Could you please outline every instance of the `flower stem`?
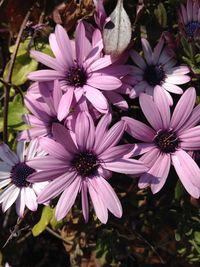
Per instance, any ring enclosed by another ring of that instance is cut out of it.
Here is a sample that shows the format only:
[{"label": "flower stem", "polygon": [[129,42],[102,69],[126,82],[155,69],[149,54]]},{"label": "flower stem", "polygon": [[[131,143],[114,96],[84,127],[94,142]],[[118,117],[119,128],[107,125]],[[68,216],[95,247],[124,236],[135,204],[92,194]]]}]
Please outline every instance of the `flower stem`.
[{"label": "flower stem", "polygon": [[14,65],[18,49],[19,49],[20,42],[22,34],[27,22],[31,12],[32,7],[27,13],[21,25],[19,33],[17,37],[17,38],[13,53],[12,53],[8,68],[8,73],[6,77],[5,78],[4,90],[5,90],[4,102],[3,119],[4,123],[3,124],[3,139],[4,143],[7,143],[8,141],[8,115],[9,107],[10,91],[10,87],[12,75],[14,67]]}]

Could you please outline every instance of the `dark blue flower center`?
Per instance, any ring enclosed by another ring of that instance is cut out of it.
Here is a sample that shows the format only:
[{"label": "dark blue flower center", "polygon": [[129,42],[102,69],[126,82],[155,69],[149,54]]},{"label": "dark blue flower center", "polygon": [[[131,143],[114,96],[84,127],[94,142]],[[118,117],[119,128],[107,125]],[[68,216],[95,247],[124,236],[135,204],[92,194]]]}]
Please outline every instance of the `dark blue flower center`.
[{"label": "dark blue flower center", "polygon": [[18,187],[25,187],[29,185],[29,182],[26,180],[28,176],[37,171],[34,169],[30,167],[24,162],[20,162],[14,166],[13,167],[11,171],[11,175],[12,183],[16,185]]},{"label": "dark blue flower center", "polygon": [[145,79],[148,83],[148,84],[152,86],[159,85],[161,84],[165,77],[165,72],[164,72],[162,64],[157,64],[155,65],[151,65],[147,66],[144,72],[144,81]]},{"label": "dark blue flower center", "polygon": [[197,21],[192,21],[188,23],[185,27],[186,33],[189,38],[194,38],[194,37],[196,30],[200,29],[200,23]]},{"label": "dark blue flower center", "polygon": [[87,75],[86,71],[82,68],[78,66],[74,66],[76,67],[71,67],[69,71],[67,72],[67,76],[66,78],[69,84],[70,85],[76,87],[81,87],[86,84],[87,79]]},{"label": "dark blue flower center", "polygon": [[171,153],[175,152],[178,147],[179,143],[179,140],[174,132],[170,131],[160,131],[162,132],[158,132],[157,136],[155,137],[154,142],[156,145],[162,152],[167,153]]},{"label": "dark blue flower center", "polygon": [[72,161],[72,164],[75,169],[80,176],[82,177],[91,176],[95,174],[99,165],[98,163],[97,156],[92,153],[88,152],[82,152],[78,154],[77,154]]}]

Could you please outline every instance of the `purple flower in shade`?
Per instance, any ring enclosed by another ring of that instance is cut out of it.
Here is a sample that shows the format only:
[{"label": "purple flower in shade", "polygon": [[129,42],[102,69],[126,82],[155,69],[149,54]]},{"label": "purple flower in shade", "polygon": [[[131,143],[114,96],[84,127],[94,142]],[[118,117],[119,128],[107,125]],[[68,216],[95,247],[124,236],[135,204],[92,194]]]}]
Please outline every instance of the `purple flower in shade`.
[{"label": "purple flower in shade", "polygon": [[150,95],[153,95],[154,88],[158,85],[163,89],[166,99],[171,106],[173,103],[173,99],[169,93],[182,94],[183,92],[181,88],[178,85],[187,83],[191,78],[187,75],[190,71],[188,67],[183,65],[175,67],[176,62],[172,55],[168,54],[168,51],[164,44],[163,38],[160,39],[153,52],[149,43],[146,39],[142,38],[142,44],[145,60],[134,50],[130,51],[130,55],[133,61],[137,66],[132,66],[132,73],[133,77],[137,80],[137,84],[134,87],[134,89],[130,97],[134,98],[139,96],[141,92],[145,92]]},{"label": "purple flower in shade", "polygon": [[38,197],[38,203],[43,203],[54,198],[62,193],[57,203],[55,215],[58,220],[62,219],[68,212],[74,203],[78,192],[81,192],[83,215],[86,221],[88,221],[89,212],[88,203],[88,192],[89,192],[96,214],[99,219],[102,223],[106,223],[108,218],[108,210],[117,217],[122,217],[122,208],[119,200],[113,189],[106,180],[110,177],[113,171],[121,173],[138,175],[148,170],[141,161],[130,159],[132,152],[134,146],[129,144],[116,146],[124,132],[125,123],[121,121],[113,125],[108,131],[108,127],[111,121],[111,115],[107,114],[102,117],[96,128],[91,116],[86,112],[80,112],[77,118],[75,128],[75,139],[72,139],[68,131],[64,126],[57,124],[53,124],[53,135],[56,141],[45,137],[40,138],[40,145],[49,155],[40,159],[34,159],[28,163],[31,168],[39,167],[42,171],[31,175],[28,179],[33,182],[40,181],[51,181],[41,193]]},{"label": "purple flower in shade", "polygon": [[[69,40],[69,38],[62,26],[57,25],[55,29],[55,34],[51,34],[49,40],[51,48],[56,58],[54,58],[38,51],[31,51],[31,56],[48,67],[53,68],[50,70],[40,70],[29,74],[29,79],[36,81],[51,81],[57,79],[60,81],[62,90],[65,92],[61,99],[58,109],[58,119],[61,121],[68,115],[74,98],[77,103],[82,98],[87,99],[100,113],[107,113],[109,108],[108,101],[103,92],[114,91],[122,86],[121,78],[130,72],[130,66],[120,65],[117,64],[113,65],[114,60],[108,55],[102,56],[103,43],[100,32],[96,29],[93,34],[92,45],[87,38],[84,26],[82,22],[77,25],[75,43]],[[110,68],[106,68],[112,65],[112,70]]]},{"label": "purple flower in shade", "polygon": [[141,122],[128,117],[123,118],[127,126],[127,131],[130,135],[145,143],[140,143],[135,146],[134,156],[144,154],[140,159],[150,168],[149,171],[142,175],[139,180],[139,187],[144,188],[150,185],[153,193],[157,193],[163,186],[168,176],[171,163],[172,163],[183,185],[190,195],[198,199],[200,195],[200,170],[198,166],[192,158],[186,151],[200,150],[200,126],[195,126],[200,120],[200,104],[194,108],[196,97],[196,93],[194,88],[190,88],[186,90],[175,107],[172,117],[170,119],[170,110],[169,106],[166,102],[164,93],[160,86],[156,86],[154,94],[154,103],[151,97],[146,94],[141,94],[140,101],[141,108],[152,128]]},{"label": "purple flower in shade", "polygon": [[178,13],[179,17],[179,28],[181,32],[181,34],[191,40],[199,37],[200,29],[200,8],[199,1],[197,0],[187,0],[187,4],[186,7],[182,4],[181,3],[181,7]]},{"label": "purple flower in shade", "polygon": [[26,123],[33,128],[24,130],[24,131],[18,134],[18,140],[31,140],[37,137],[44,136],[52,136],[52,124],[55,122],[59,122],[57,118],[57,114],[58,106],[62,96],[62,91],[59,83],[56,79],[54,83],[47,83],[43,82],[41,83],[35,84],[34,89],[38,86],[38,90],[40,93],[40,98],[35,98],[36,94],[35,95],[29,92],[25,96],[24,100],[26,107],[30,110],[32,114],[27,114],[23,115],[23,119],[25,123]]},{"label": "purple flower in shade", "polygon": [[11,151],[6,144],[0,144],[0,157],[2,161],[0,161],[0,188],[3,189],[0,193],[0,202],[2,205],[2,209],[4,213],[15,201],[16,203],[16,211],[18,216],[22,217],[24,212],[25,206],[32,211],[36,211],[38,206],[37,201],[36,195],[47,185],[47,182],[37,183],[31,183],[27,181],[29,175],[36,172],[37,168],[32,168],[27,165],[28,161],[39,156],[40,157],[45,155],[44,151],[38,150],[38,140],[30,141],[29,147],[25,148],[25,142],[18,142],[17,147],[17,154]]},{"label": "purple flower in shade", "polygon": [[101,0],[93,0],[95,7],[95,13],[94,15],[95,21],[100,30],[102,31],[105,25],[105,24],[109,18],[107,18],[107,14],[106,13],[103,5],[103,1]]}]

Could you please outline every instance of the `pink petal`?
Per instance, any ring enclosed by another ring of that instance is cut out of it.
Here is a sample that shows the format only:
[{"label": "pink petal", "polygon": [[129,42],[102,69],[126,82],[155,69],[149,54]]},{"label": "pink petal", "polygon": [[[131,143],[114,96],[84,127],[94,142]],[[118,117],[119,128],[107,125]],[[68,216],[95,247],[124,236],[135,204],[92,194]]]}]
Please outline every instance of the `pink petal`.
[{"label": "pink petal", "polygon": [[183,92],[183,91],[179,86],[165,82],[162,84],[162,86],[163,88],[168,91],[172,93],[178,94],[182,94]]},{"label": "pink petal", "polygon": [[110,185],[105,179],[101,177],[98,177],[94,179],[96,184],[95,187],[98,188],[98,193],[105,205],[111,213],[115,216],[119,218],[122,216],[122,207],[120,202],[116,194]]},{"label": "pink petal", "polygon": [[118,93],[114,91],[106,91],[105,94],[109,100],[112,104],[120,109],[125,110],[129,109],[128,108],[128,105],[124,98]]},{"label": "pink petal", "polygon": [[0,143],[0,158],[4,161],[9,165],[13,166],[19,162],[19,158],[18,157],[15,153],[11,151],[7,144],[2,143],[1,145]]},{"label": "pink petal", "polygon": [[28,76],[29,79],[35,81],[52,81],[58,79],[65,79],[65,78],[64,74],[58,71],[54,70],[50,70],[44,69],[46,70],[42,70],[31,72]]},{"label": "pink petal", "polygon": [[32,211],[36,211],[37,209],[38,204],[37,203],[36,196],[33,190],[34,189],[29,188],[31,187],[26,187],[24,190],[24,198],[25,204],[28,208],[29,209]]},{"label": "pink petal", "polygon": [[46,155],[48,156],[36,157],[30,160],[26,161],[26,164],[32,168],[38,170],[44,170],[55,169],[59,169],[65,167],[65,162],[62,160],[57,159],[53,156],[52,156]]},{"label": "pink petal", "polygon": [[143,93],[141,93],[139,99],[140,105],[142,110],[148,121],[152,126],[155,130],[158,130],[163,128],[163,123],[161,117],[161,115],[157,106],[153,101],[151,96],[149,96]]},{"label": "pink petal", "polygon": [[54,123],[52,127],[52,130],[53,136],[57,142],[64,146],[66,150],[70,151],[72,153],[77,153],[77,148],[75,144],[70,135],[69,130],[68,130],[62,125],[58,123]]},{"label": "pink petal", "polygon": [[181,66],[171,68],[165,73],[168,75],[174,75],[172,76],[181,75],[187,74],[191,71],[190,70],[188,66],[180,65]]},{"label": "pink petal", "polygon": [[134,63],[143,70],[145,69],[147,65],[146,64],[142,57],[134,50],[131,50],[130,53],[130,55]]},{"label": "pink petal", "polygon": [[57,116],[59,121],[61,121],[66,118],[69,113],[72,103],[74,92],[73,88],[69,88],[66,93],[62,96],[58,107],[58,114]]},{"label": "pink petal", "polygon": [[184,84],[190,81],[191,80],[190,76],[184,75],[172,75],[168,76],[166,79],[165,77],[165,81],[166,83],[175,84]]},{"label": "pink petal", "polygon": [[170,120],[170,110],[169,105],[166,100],[166,96],[162,87],[158,86],[157,85],[154,89],[154,101],[156,104],[159,110],[162,120],[164,129],[168,129],[169,128]]},{"label": "pink petal", "polygon": [[16,203],[16,210],[17,214],[19,217],[23,217],[25,206],[24,193],[24,189],[26,188],[21,188],[20,193],[17,198]]},{"label": "pink petal", "polygon": [[47,202],[56,197],[68,187],[74,180],[76,176],[77,175],[73,172],[69,173],[65,173],[49,183],[42,191],[39,195],[38,198],[38,202],[39,204]]},{"label": "pink petal", "polygon": [[153,56],[152,55],[153,60],[153,64],[157,64],[162,50],[163,48],[164,42],[163,38],[160,38],[158,43],[154,49]]},{"label": "pink petal", "polygon": [[47,54],[34,50],[31,50],[31,51],[30,55],[35,59],[41,63],[55,70],[62,71],[63,69],[62,65],[60,65],[56,59],[52,57],[47,55]]},{"label": "pink petal", "polygon": [[45,136],[49,133],[49,129],[45,126],[41,127],[35,127],[30,129],[24,130],[25,131],[19,133],[17,137],[17,140],[20,141],[30,141],[34,139],[35,138]]},{"label": "pink petal", "polygon": [[103,163],[102,165],[104,168],[109,170],[112,171],[120,173],[128,174],[132,174],[139,175],[148,171],[148,169],[144,164],[144,163],[138,160],[130,159],[120,159],[122,160],[117,160],[110,162]]},{"label": "pink petal", "polygon": [[81,194],[82,205],[83,215],[86,223],[87,221],[88,223],[89,218],[89,214],[88,199],[88,194],[87,185],[86,181],[82,181]]},{"label": "pink petal", "polygon": [[176,131],[181,128],[182,124],[183,126],[184,124],[191,114],[192,111],[195,104],[196,98],[196,93],[195,89],[191,87],[187,90],[185,92],[181,97],[176,106],[172,116],[171,121],[170,127],[175,131]]},{"label": "pink petal", "polygon": [[138,143],[134,145],[134,148],[132,152],[132,156],[136,156],[141,155],[150,151],[155,148],[155,144],[153,143]]},{"label": "pink petal", "polygon": [[30,125],[31,126],[37,126],[41,127],[42,126],[44,127],[48,125],[47,121],[46,123],[43,121],[32,115],[28,114],[24,114],[22,118],[25,123]]},{"label": "pink petal", "polygon": [[79,147],[82,150],[88,149],[91,150],[93,146],[94,142],[95,133],[95,129],[93,120],[89,114],[85,112],[81,112],[78,116],[76,122],[75,128],[76,140]]},{"label": "pink petal", "polygon": [[31,182],[31,183],[40,182],[51,181],[57,178],[62,175],[62,174],[67,172],[69,170],[66,167],[54,169],[55,170],[51,169],[50,170],[51,165],[50,167],[48,164],[49,168],[50,169],[34,173],[30,175],[29,176],[27,180]]},{"label": "pink petal", "polygon": [[55,80],[54,83],[53,98],[54,108],[57,112],[59,105],[59,104],[63,94],[62,93],[62,92],[59,81],[57,80]]},{"label": "pink petal", "polygon": [[199,176],[200,178],[200,170],[196,163],[194,161],[185,151],[181,150],[180,150],[173,154],[172,155],[172,161],[175,169],[183,185],[188,193],[195,198],[199,198],[200,194],[200,181]]},{"label": "pink petal", "polygon": [[145,124],[141,122],[136,120],[129,117],[122,117],[122,120],[126,122],[126,131],[133,137],[139,140],[146,142],[152,142],[155,136],[156,132],[151,128]]},{"label": "pink petal", "polygon": [[54,157],[58,159],[65,160],[66,160],[66,165],[68,161],[69,160],[73,157],[72,156],[64,147],[64,146],[57,142],[51,139],[46,137],[42,137],[40,140],[40,145],[44,151],[45,151]]},{"label": "pink petal", "polygon": [[193,109],[191,114],[187,121],[184,124],[179,131],[179,134],[181,131],[181,133],[185,130],[193,127],[199,123],[200,121],[200,105],[197,106]]},{"label": "pink petal", "polygon": [[98,156],[105,162],[107,162],[123,158],[126,155],[132,152],[134,148],[134,145],[130,144],[124,144],[126,145],[122,145],[111,147],[110,147],[106,150],[100,155]]},{"label": "pink petal", "polygon": [[125,123],[122,121],[120,121],[118,122],[110,128],[110,129],[105,135],[103,139],[99,142],[98,147],[97,146],[97,142],[95,145],[95,152],[98,154],[102,153],[104,151],[109,147],[115,146],[118,143],[122,136],[124,132],[125,127]]},{"label": "pink petal", "polygon": [[11,186],[0,194],[2,194],[2,197],[4,197],[3,202],[1,200],[0,201],[1,203],[2,202],[2,207],[3,212],[6,212],[12,205],[16,200],[20,192],[20,189],[14,185]]},{"label": "pink petal", "polygon": [[142,38],[141,40],[144,53],[146,61],[147,61],[148,65],[151,65],[153,61],[153,55],[151,47],[149,43],[146,39]]},{"label": "pink petal", "polygon": [[55,216],[58,221],[64,218],[67,214],[71,208],[74,203],[80,187],[81,183],[81,178],[77,177],[65,190],[60,197],[56,207]]},{"label": "pink petal", "polygon": [[187,1],[187,6],[186,10],[187,12],[188,22],[189,22],[193,19],[192,16],[193,6],[193,2],[190,0]]},{"label": "pink petal", "polygon": [[93,205],[95,212],[100,221],[105,225],[108,219],[108,211],[106,207],[106,206],[101,198],[98,193],[98,188],[95,187],[95,184],[93,184],[93,179],[90,179],[88,184],[88,188],[89,192]]},{"label": "pink petal", "polygon": [[107,100],[104,96],[99,90],[89,86],[85,85],[84,87],[85,91],[85,96],[98,111],[102,113],[107,113],[108,111],[108,104]]},{"label": "pink petal", "polygon": [[182,149],[189,150],[199,150],[200,148],[200,126],[196,126],[196,127],[191,128],[184,131],[178,137],[181,141],[180,145]]},{"label": "pink petal", "polygon": [[74,64],[72,50],[70,40],[68,36],[68,35],[65,30],[61,25],[57,24],[55,30],[56,40],[59,47],[62,53],[63,58],[68,65],[68,66],[72,66]]},{"label": "pink petal", "polygon": [[94,76],[94,75],[87,79],[87,84],[95,88],[103,90],[114,90],[118,88],[122,85],[122,82],[117,78],[112,76],[104,75]]},{"label": "pink petal", "polygon": [[106,55],[102,58],[97,59],[97,60],[93,63],[89,66],[88,71],[89,72],[91,71],[92,72],[100,70],[112,64],[113,62],[113,61],[110,55]]}]

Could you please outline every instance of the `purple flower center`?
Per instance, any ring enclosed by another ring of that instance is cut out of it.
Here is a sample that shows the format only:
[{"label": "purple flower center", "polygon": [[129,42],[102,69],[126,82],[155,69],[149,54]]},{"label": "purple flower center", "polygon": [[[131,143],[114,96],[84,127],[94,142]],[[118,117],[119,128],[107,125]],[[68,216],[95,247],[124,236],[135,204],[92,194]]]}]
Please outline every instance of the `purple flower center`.
[{"label": "purple flower center", "polygon": [[158,85],[160,85],[163,80],[164,80],[165,76],[165,72],[164,72],[162,64],[157,64],[155,65],[151,65],[147,66],[144,72],[144,80],[146,80],[147,81],[149,85],[153,86]]},{"label": "purple flower center", "polygon": [[192,21],[188,23],[185,27],[186,33],[189,38],[194,38],[195,31],[199,29],[200,29],[200,23],[197,21]]},{"label": "purple flower center", "polygon": [[73,166],[79,175],[83,177],[90,176],[94,175],[95,174],[97,169],[99,165],[97,162],[97,157],[93,153],[87,152],[81,152],[81,153],[76,155],[73,160],[72,163]]},{"label": "purple flower center", "polygon": [[175,152],[178,147],[179,141],[175,133],[170,131],[162,131],[158,133],[154,140],[154,142],[156,145],[162,152],[167,153],[171,153]]},{"label": "purple flower center", "polygon": [[82,68],[78,66],[74,67],[71,67],[69,71],[67,72],[67,76],[66,78],[69,84],[70,85],[76,87],[81,87],[86,84],[87,79],[87,75],[86,71]]},{"label": "purple flower center", "polygon": [[25,187],[29,185],[29,182],[26,180],[28,176],[37,171],[34,169],[30,167],[24,162],[21,162],[12,167],[11,174],[12,183],[16,185],[18,187]]}]

